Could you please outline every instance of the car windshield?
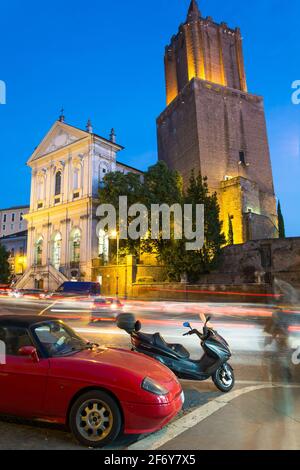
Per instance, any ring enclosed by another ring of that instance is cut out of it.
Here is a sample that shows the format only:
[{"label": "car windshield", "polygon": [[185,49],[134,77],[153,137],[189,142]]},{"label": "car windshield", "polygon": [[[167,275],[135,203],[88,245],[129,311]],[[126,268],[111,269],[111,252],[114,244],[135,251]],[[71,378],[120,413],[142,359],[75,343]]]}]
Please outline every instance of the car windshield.
[{"label": "car windshield", "polygon": [[70,355],[88,348],[90,346],[85,341],[76,334],[73,330],[62,323],[57,321],[53,321],[34,326],[33,331],[34,335],[36,336],[42,347],[50,357],[57,357]]}]

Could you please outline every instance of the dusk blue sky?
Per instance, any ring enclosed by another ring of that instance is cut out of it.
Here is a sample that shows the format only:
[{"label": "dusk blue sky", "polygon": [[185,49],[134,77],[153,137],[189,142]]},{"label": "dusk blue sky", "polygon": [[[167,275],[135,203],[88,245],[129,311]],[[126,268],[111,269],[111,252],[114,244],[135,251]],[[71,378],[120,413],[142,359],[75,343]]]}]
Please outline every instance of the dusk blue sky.
[{"label": "dusk blue sky", "polygon": [[[84,128],[90,116],[96,133],[108,137],[111,128],[115,126],[118,141],[127,148],[118,157],[128,164],[144,169],[157,160],[155,119],[165,107],[165,94],[163,61],[164,47],[186,17],[189,0],[152,0],[147,2],[139,0],[114,0],[109,2],[100,0],[53,0],[46,2],[27,0],[1,1],[0,14],[1,23],[0,36],[1,51],[0,62],[0,79],[7,83],[7,105],[0,105],[0,124],[1,188],[0,207],[29,203],[30,185],[30,172],[26,165],[26,161],[58,116],[63,104],[67,123]],[[249,92],[264,95],[276,192],[281,201],[289,236],[300,235],[300,169],[299,138],[300,106],[291,105],[292,81],[300,79],[300,56],[299,47],[300,11],[299,0],[253,0],[247,3],[236,0],[198,0],[203,16],[211,16],[218,22],[225,21],[232,27],[240,26],[244,40],[244,52]]]}]

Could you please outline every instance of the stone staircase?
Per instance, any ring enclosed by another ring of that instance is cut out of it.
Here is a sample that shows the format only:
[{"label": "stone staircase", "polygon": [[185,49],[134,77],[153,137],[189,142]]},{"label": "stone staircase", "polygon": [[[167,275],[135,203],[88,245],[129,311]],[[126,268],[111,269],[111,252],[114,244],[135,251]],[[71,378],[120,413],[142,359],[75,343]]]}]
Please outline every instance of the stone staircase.
[{"label": "stone staircase", "polygon": [[56,269],[51,265],[46,266],[33,266],[27,269],[23,275],[16,283],[14,287],[17,289],[30,289],[35,288],[35,280],[44,280],[44,289],[52,291],[57,289],[60,285],[69,280],[65,275]]}]

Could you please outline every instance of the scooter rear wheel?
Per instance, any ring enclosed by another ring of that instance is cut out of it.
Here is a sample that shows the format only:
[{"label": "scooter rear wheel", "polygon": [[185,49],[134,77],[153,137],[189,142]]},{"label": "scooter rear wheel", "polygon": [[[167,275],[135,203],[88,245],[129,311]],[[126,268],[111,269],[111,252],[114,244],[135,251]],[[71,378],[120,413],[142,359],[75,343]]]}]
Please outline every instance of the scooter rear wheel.
[{"label": "scooter rear wheel", "polygon": [[219,368],[214,374],[212,377],[212,379],[217,388],[221,391],[225,393],[226,393],[230,392],[233,388],[235,384],[235,379],[234,372],[232,368],[229,364],[225,364]]}]

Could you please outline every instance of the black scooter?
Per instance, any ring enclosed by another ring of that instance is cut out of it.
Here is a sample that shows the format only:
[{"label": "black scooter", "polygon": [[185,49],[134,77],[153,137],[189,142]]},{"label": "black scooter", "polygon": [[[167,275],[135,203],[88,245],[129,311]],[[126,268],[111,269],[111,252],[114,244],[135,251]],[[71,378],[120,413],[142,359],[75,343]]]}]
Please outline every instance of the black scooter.
[{"label": "black scooter", "polygon": [[227,363],[232,355],[228,343],[214,329],[207,326],[211,318],[208,317],[203,328],[203,333],[191,327],[190,323],[186,322],[182,325],[190,330],[182,336],[198,335],[204,354],[200,360],[191,360],[189,352],[180,344],[168,344],[159,333],[151,334],[141,333],[142,325],[140,321],[135,321],[134,315],[130,314],[120,314],[117,319],[117,323],[118,327],[126,331],[131,336],[132,350],[145,354],[157,360],[172,370],[177,377],[181,379],[203,381],[211,378],[218,389],[226,394],[233,389],[235,381],[234,372],[231,366]]}]

